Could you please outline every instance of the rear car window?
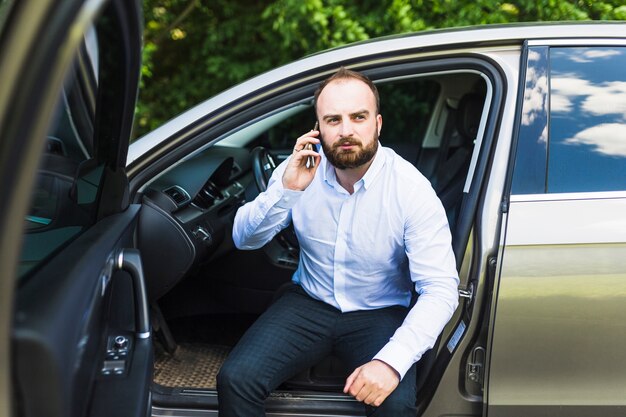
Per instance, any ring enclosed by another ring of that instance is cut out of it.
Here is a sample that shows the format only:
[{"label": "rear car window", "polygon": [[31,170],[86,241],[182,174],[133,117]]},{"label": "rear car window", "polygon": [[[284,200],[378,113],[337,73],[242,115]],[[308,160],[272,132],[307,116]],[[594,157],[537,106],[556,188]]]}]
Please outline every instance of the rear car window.
[{"label": "rear car window", "polygon": [[523,108],[521,118],[512,188],[513,194],[568,193],[583,192],[626,191],[626,93],[626,47],[549,47],[542,46],[529,49]]},{"label": "rear car window", "polygon": [[596,47],[592,48],[552,48],[550,52],[550,139],[548,165],[547,193],[626,190],[626,48],[612,47]]}]

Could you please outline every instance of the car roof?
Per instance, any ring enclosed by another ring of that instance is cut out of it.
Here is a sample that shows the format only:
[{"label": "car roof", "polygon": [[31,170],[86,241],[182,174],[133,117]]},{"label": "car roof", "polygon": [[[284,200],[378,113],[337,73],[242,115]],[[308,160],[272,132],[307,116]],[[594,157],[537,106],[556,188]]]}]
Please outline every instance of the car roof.
[{"label": "car roof", "polygon": [[320,71],[330,73],[336,69],[339,62],[343,63],[392,54],[406,54],[442,50],[452,50],[498,46],[514,46],[519,47],[527,40],[626,39],[626,22],[595,21],[585,22],[520,23],[451,28],[401,34],[367,40],[319,52],[305,57],[254,77],[223,92],[199,104],[164,124],[131,144],[127,159],[127,166],[180,130],[181,126],[187,126],[220,108],[228,105],[263,87],[281,83],[286,84],[285,80],[294,79],[308,73],[312,77],[319,77]]},{"label": "car roof", "polygon": [[620,21],[563,21],[561,22],[529,22],[498,24],[492,24],[435,29],[430,29],[418,32],[411,32],[389,35],[352,43],[316,53],[311,56],[330,51],[346,49],[351,47],[387,41],[396,41],[410,38],[413,42],[417,40],[420,44],[433,46],[440,45],[469,44],[503,44],[520,43],[525,40],[542,39],[608,38],[626,38],[624,31],[626,22]]}]

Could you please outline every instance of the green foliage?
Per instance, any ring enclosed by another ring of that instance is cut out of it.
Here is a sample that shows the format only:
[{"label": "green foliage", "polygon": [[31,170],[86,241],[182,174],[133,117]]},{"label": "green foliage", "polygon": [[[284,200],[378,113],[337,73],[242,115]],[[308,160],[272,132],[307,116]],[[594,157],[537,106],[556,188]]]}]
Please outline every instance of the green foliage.
[{"label": "green foliage", "polygon": [[139,136],[156,127],[177,114],[227,88],[252,76],[311,53],[348,43],[380,36],[436,28],[513,22],[579,20],[626,20],[626,0],[595,1],[591,0],[529,0],[513,1],[479,0],[144,0],[145,28],[141,90],[136,115],[135,136]]},{"label": "green foliage", "polygon": [[253,0],[233,2],[228,0],[214,0],[206,3],[195,0],[144,0],[145,23],[142,82],[137,113],[136,134],[143,134],[184,110],[236,83],[282,62],[281,57],[273,52],[271,45],[281,41],[274,33],[270,22],[259,18],[265,8],[263,4]]}]

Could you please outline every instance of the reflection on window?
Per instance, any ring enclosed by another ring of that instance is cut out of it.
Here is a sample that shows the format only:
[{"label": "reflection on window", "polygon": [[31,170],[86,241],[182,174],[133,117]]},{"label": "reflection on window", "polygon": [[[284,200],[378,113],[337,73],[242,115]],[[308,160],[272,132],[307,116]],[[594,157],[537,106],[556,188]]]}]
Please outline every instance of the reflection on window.
[{"label": "reflection on window", "polygon": [[524,91],[524,98],[521,118],[512,188],[513,194],[536,194],[545,192],[547,154],[548,116],[547,102],[548,98],[548,47],[534,47],[529,49],[528,56],[528,63]]},{"label": "reflection on window", "polygon": [[103,165],[90,156],[93,149],[93,112],[87,109],[89,105],[83,94],[77,94],[85,90],[77,87],[79,83],[78,77],[70,77],[67,81],[63,92],[60,93],[57,106],[56,117],[49,129],[45,148],[41,158],[35,185],[31,193],[31,205],[25,221],[19,276],[24,277],[41,265],[52,255],[95,222],[98,192],[103,172]]},{"label": "reflection on window", "polygon": [[590,48],[552,48],[550,52],[550,125],[549,132],[550,142],[547,191],[551,193],[570,192],[626,190],[626,48],[612,47]]}]

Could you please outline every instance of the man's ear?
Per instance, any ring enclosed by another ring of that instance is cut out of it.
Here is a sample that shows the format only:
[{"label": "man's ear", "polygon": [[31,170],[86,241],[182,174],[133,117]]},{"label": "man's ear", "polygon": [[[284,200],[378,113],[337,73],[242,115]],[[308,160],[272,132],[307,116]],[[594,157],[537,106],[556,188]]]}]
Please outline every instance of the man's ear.
[{"label": "man's ear", "polygon": [[382,128],[382,115],[380,114],[379,113],[376,117],[377,121],[378,133],[379,136]]}]

